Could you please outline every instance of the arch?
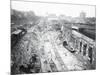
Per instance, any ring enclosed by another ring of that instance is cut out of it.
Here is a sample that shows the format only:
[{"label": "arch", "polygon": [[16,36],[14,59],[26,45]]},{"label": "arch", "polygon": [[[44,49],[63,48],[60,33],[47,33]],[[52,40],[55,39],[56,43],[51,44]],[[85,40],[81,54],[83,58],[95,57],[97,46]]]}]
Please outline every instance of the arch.
[{"label": "arch", "polygon": [[86,54],[87,44],[84,44],[83,47],[83,56],[87,55]]},{"label": "arch", "polygon": [[89,45],[88,51],[88,55],[90,63],[92,63],[92,57],[93,53],[91,52],[93,52],[93,48],[90,46]]},{"label": "arch", "polygon": [[82,52],[81,47],[82,49],[82,41],[80,41],[80,52]]}]

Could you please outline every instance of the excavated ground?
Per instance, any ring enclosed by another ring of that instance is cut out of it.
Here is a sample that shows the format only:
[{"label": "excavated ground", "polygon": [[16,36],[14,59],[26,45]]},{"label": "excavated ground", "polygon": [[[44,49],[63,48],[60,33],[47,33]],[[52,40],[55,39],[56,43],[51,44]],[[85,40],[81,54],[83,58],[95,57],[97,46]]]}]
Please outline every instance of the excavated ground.
[{"label": "excavated ground", "polygon": [[78,70],[83,70],[88,69],[90,68],[88,62],[86,61],[81,57],[79,57],[79,56],[72,53],[67,49],[63,46],[63,41],[58,37],[62,34],[61,33],[60,31],[50,30],[52,31],[48,30],[44,30],[43,32],[39,31],[35,28],[33,28],[35,27],[28,29],[26,34],[20,39],[16,45],[12,48],[11,53],[12,56],[11,57],[12,62],[11,66],[12,65],[11,69],[12,74],[16,74],[31,73],[48,72],[57,72]]}]

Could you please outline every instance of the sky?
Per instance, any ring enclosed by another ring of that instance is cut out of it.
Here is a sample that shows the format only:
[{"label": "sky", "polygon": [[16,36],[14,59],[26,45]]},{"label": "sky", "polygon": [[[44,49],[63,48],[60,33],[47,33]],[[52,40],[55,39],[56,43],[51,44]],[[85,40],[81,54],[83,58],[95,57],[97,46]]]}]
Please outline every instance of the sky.
[{"label": "sky", "polygon": [[85,12],[87,17],[95,17],[96,16],[95,13],[95,6],[85,5],[80,5],[66,4],[59,4],[49,3],[45,3],[41,2],[43,3],[38,2],[34,2],[22,1],[11,1],[11,8],[14,9],[21,11],[34,11],[35,14],[41,16],[46,16],[48,14],[56,14],[57,16],[62,15],[70,16],[74,17],[78,17],[79,16],[81,12]]}]

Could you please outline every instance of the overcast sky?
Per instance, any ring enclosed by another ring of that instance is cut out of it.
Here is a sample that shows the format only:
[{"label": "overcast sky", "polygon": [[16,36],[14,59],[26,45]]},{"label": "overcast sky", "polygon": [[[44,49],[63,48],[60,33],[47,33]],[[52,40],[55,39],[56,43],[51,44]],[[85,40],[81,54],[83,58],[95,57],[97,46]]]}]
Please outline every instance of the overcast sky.
[{"label": "overcast sky", "polygon": [[78,17],[81,11],[82,13],[82,11],[85,12],[87,17],[95,17],[95,6],[83,5],[79,5],[65,4],[56,4],[52,3],[54,4],[50,3],[47,3],[33,2],[17,1],[11,1],[11,8],[14,9],[22,11],[34,11],[36,15],[43,16],[45,16],[47,14],[56,14],[58,16],[63,14],[67,16]]}]

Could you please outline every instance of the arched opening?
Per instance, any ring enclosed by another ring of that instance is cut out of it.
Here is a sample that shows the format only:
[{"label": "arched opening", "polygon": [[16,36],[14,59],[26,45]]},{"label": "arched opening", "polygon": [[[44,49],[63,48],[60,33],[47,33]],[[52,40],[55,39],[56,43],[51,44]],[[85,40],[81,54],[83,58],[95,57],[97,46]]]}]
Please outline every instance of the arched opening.
[{"label": "arched opening", "polygon": [[83,56],[87,55],[86,54],[87,44],[84,44],[83,47]]},{"label": "arched opening", "polygon": [[80,45],[80,51],[81,53],[82,42],[81,40]]},{"label": "arched opening", "polygon": [[89,47],[88,50],[88,55],[90,63],[92,63],[92,47]]}]

